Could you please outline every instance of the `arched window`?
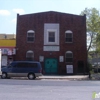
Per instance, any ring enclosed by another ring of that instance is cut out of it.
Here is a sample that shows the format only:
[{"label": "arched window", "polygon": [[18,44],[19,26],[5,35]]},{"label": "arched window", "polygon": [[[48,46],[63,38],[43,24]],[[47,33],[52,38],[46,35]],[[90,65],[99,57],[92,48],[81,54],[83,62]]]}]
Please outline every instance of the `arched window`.
[{"label": "arched window", "polygon": [[72,42],[73,40],[73,32],[69,30],[65,31],[65,41],[68,42]]},{"label": "arched window", "polygon": [[28,32],[27,30],[27,42],[34,42],[35,36],[35,32],[33,30],[29,30]]},{"label": "arched window", "polygon": [[65,55],[66,61],[67,62],[73,62],[73,53],[70,51],[66,51]]},{"label": "arched window", "polygon": [[34,56],[34,52],[31,50],[30,50],[26,52],[26,59],[29,60],[33,60]]}]

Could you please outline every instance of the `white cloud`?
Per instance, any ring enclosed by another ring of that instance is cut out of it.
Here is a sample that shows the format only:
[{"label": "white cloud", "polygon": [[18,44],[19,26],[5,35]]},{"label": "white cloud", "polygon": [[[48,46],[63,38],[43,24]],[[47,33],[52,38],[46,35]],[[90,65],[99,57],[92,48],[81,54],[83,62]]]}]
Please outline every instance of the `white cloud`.
[{"label": "white cloud", "polygon": [[24,14],[26,12],[22,9],[13,9],[13,10],[15,13]]},{"label": "white cloud", "polygon": [[6,16],[10,15],[10,12],[7,10],[0,10],[0,15]]}]

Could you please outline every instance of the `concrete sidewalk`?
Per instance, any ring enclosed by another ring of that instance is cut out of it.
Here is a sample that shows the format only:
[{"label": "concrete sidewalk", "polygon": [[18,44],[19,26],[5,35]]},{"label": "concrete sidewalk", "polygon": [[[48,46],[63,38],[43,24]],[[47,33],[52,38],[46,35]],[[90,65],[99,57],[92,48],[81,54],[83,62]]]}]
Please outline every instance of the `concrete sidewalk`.
[{"label": "concrete sidewalk", "polygon": [[[43,75],[36,78],[37,79],[54,79],[57,80],[55,79],[62,80],[89,80],[89,75]],[[11,77],[11,79],[22,79],[20,80],[25,79],[29,79],[26,77]],[[1,76],[0,78],[1,80]]]},{"label": "concrete sidewalk", "polygon": [[39,76],[39,79],[61,79],[74,80],[85,80],[90,79],[88,77],[90,76],[87,75],[42,75],[44,76]]}]

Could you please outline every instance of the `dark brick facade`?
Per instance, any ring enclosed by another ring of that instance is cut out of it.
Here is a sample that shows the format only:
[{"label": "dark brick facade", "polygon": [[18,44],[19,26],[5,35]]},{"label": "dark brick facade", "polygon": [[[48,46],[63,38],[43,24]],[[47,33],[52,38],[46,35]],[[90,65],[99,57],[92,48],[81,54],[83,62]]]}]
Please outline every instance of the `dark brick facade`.
[{"label": "dark brick facade", "polygon": [[[66,65],[73,65],[73,74],[77,74],[78,72],[78,62],[81,61],[84,63],[82,64],[84,72],[86,71],[87,58],[86,41],[86,17],[85,15],[83,16],[69,14],[56,12],[50,11],[51,12],[46,12],[31,14],[23,15],[19,15],[18,13],[17,17],[16,40],[16,49],[17,47],[16,56],[16,60],[26,60],[26,53],[29,49],[30,50],[34,51],[34,60],[39,61],[39,55],[44,56],[44,60],[47,58],[56,58],[58,61],[58,73],[56,74],[67,74],[66,71]],[[57,23],[60,25],[59,28],[59,41],[60,51],[43,51],[44,41],[44,23]],[[34,30],[35,32],[35,39],[34,43],[27,43],[27,31],[30,30]],[[65,31],[67,30],[71,30],[73,33],[73,42],[71,43],[66,43],[65,40]],[[73,53],[73,62],[71,63],[66,63],[65,60],[65,52],[67,51],[72,51]],[[64,56],[64,62],[59,62],[59,56]],[[45,65],[44,62],[41,62],[43,68],[43,70]]]}]

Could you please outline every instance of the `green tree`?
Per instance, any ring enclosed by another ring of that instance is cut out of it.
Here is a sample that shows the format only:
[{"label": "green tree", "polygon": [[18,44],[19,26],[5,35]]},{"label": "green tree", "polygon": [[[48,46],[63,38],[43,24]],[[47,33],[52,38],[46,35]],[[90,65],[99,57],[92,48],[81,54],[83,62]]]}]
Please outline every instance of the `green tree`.
[{"label": "green tree", "polygon": [[[96,39],[96,47],[97,45],[96,50],[99,54],[100,52],[100,27],[99,28]],[[98,24],[100,25],[100,23]]]},{"label": "green tree", "polygon": [[96,48],[97,44],[98,46],[96,39],[97,41],[97,36],[100,35],[100,30],[99,32],[100,26],[100,16],[99,11],[95,8],[90,8],[92,9],[85,8],[85,10],[81,12],[81,15],[86,14],[86,22],[87,32],[87,36],[88,36],[90,40],[89,39],[89,44],[87,48],[88,53],[91,48]]}]

